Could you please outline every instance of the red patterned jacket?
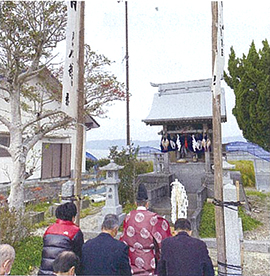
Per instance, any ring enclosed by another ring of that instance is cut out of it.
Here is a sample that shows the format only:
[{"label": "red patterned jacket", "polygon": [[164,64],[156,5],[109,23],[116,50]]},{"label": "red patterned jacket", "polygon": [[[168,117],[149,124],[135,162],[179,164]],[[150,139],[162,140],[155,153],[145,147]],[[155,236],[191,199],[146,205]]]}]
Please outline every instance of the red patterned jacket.
[{"label": "red patterned jacket", "polygon": [[120,239],[129,246],[129,256],[133,275],[134,274],[141,274],[145,275],[154,274],[160,254],[160,249],[161,241],[166,238],[171,236],[170,226],[167,220],[155,213],[149,211],[142,207],[138,207],[138,209],[130,212],[126,217],[123,227],[123,233]]}]

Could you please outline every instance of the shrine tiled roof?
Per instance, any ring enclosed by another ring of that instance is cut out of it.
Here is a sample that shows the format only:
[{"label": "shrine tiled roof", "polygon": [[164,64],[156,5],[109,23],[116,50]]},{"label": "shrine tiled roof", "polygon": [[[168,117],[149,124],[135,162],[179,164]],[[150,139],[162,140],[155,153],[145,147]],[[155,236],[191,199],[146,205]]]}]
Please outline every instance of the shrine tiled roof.
[{"label": "shrine tiled roof", "polygon": [[[212,120],[212,102],[211,79],[205,79],[201,80],[197,80],[160,84],[153,84],[151,85],[158,88],[158,93],[154,94],[154,98],[150,112],[146,119],[143,120],[146,124],[157,125],[168,122],[199,121],[206,121]],[[223,88],[221,90],[221,115],[222,123],[226,121],[225,92]]]}]

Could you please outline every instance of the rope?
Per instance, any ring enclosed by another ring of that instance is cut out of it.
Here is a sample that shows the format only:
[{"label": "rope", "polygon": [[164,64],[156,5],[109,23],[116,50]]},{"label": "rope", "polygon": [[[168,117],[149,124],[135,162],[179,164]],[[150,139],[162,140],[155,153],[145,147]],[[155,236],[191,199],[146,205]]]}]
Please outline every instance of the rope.
[{"label": "rope", "polygon": [[218,265],[221,266],[222,266],[228,269],[236,271],[236,273],[230,273],[218,271],[218,275],[221,276],[238,276],[242,275],[242,267],[237,265],[228,264],[224,263],[218,261]]},{"label": "rope", "polygon": [[77,195],[66,196],[62,196],[60,193],[59,197],[60,201],[63,200],[79,201],[80,201],[84,199],[85,198]]},{"label": "rope", "polygon": [[230,207],[230,206],[234,206],[237,207],[243,205],[240,201],[222,201],[215,198],[214,198],[212,202],[215,206],[224,207],[225,207],[232,210],[237,211],[239,210]]}]

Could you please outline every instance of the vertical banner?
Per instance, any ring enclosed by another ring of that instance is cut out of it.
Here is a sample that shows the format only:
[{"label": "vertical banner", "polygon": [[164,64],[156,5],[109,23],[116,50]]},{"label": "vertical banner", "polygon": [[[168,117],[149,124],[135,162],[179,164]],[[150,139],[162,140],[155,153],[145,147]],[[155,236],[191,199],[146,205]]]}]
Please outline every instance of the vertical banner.
[{"label": "vertical banner", "polygon": [[214,71],[213,75],[212,84],[212,91],[215,99],[216,96],[221,94],[221,81],[223,78],[224,66],[225,62],[224,55],[224,34],[223,13],[223,3],[222,1],[218,1],[218,16],[217,37],[217,51],[215,55]]},{"label": "vertical banner", "polygon": [[78,67],[79,45],[79,35],[80,15],[80,11],[81,1],[67,1],[67,15],[66,42],[66,53],[64,66],[63,79],[62,102],[62,110],[68,115],[73,118],[77,119],[77,103],[78,81]]}]

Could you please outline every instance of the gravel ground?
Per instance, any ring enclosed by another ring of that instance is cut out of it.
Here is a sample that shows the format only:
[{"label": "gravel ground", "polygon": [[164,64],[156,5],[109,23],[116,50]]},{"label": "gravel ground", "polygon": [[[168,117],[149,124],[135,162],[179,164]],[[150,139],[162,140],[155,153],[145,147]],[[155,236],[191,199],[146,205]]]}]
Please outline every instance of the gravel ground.
[{"label": "gravel ground", "polygon": [[[252,231],[248,231],[244,232],[244,240],[254,240],[263,241],[270,240],[270,194],[268,193],[266,198],[263,199],[257,196],[248,196],[249,204],[251,208],[250,216],[262,222],[264,224]],[[243,272],[245,276],[251,276],[256,275],[265,276],[270,275],[270,247],[267,253],[248,252],[244,252],[244,270]]]},{"label": "gravel ground", "polygon": [[[243,276],[266,276],[270,275],[270,257],[269,253],[245,252],[247,251],[245,251],[243,255]],[[217,266],[217,251],[218,250],[210,248],[212,249],[209,249],[209,254],[212,260],[214,266]]]},{"label": "gravel ground", "polygon": [[[257,196],[247,196],[249,204],[251,208],[251,212],[249,213],[251,217],[256,219],[263,223],[264,224],[259,226],[259,227],[252,231],[248,231],[244,232],[244,239],[247,240],[270,240],[270,193],[268,193],[266,197],[263,199]],[[249,189],[252,190],[254,189]]]}]

